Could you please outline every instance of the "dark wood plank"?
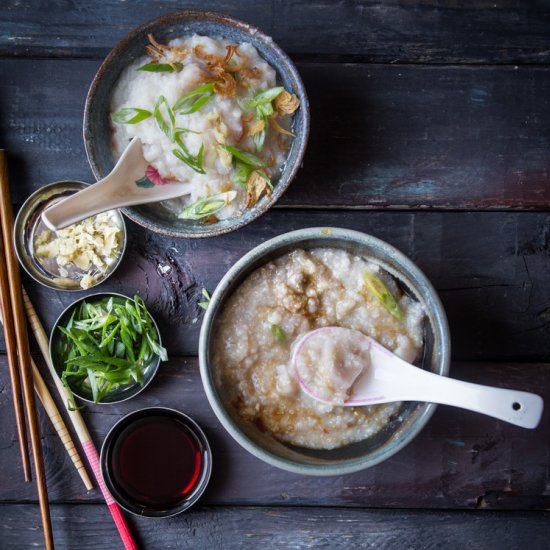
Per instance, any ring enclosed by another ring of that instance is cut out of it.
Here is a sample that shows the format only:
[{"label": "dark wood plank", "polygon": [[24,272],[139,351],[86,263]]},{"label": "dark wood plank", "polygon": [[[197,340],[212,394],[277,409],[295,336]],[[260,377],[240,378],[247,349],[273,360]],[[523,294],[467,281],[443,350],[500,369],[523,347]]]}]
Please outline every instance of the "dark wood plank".
[{"label": "dark wood plank", "polygon": [[[162,405],[179,409],[193,416],[204,429],[212,444],[215,465],[211,482],[202,500],[207,505],[236,504],[292,506],[307,505],[366,507],[525,509],[547,510],[550,506],[547,488],[550,481],[548,469],[550,414],[546,412],[539,427],[534,431],[522,429],[481,415],[448,407],[439,407],[425,429],[408,447],[378,466],[358,473],[340,477],[322,478],[292,474],[267,465],[244,450],[228,435],[211,410],[203,391],[196,359],[179,359],[162,366],[156,379],[143,393],[130,401],[116,405],[87,407],[83,413],[98,447],[114,423],[123,415],[142,407]],[[536,392],[550,403],[550,364],[454,363],[452,369],[453,377],[473,382]],[[0,464],[2,475],[0,502],[37,501],[34,486],[23,482],[18,460],[11,399],[4,357],[0,362]],[[41,415],[49,494],[52,502],[102,502],[97,488],[87,495],[50,423]]]},{"label": "dark wood plank", "polygon": [[[160,325],[163,338],[171,355],[195,355],[203,310],[197,306],[202,287],[213,290],[230,266],[253,247],[283,232],[310,226],[333,226],[359,230],[388,241],[413,259],[438,289],[450,321],[454,359],[472,360],[548,361],[550,357],[549,320],[550,296],[548,291],[549,217],[543,213],[359,212],[275,210],[240,231],[221,237],[199,241],[175,239],[156,235],[130,223],[127,252],[118,271],[98,289],[113,290],[129,295],[140,291]],[[76,298],[72,293],[57,292],[28,282],[29,291],[48,330],[52,328],[56,317]]]},{"label": "dark wood plank", "polygon": [[110,1],[85,3],[66,1],[50,2],[23,0],[5,0],[0,8],[0,55],[69,56],[105,56],[118,40],[133,28],[154,17],[189,7],[197,7],[234,15],[259,27],[291,54],[299,56],[311,56],[324,60],[343,55],[369,62],[476,63],[544,63],[550,60],[549,6],[547,2],[488,1],[447,3],[431,0],[413,3],[381,0],[368,2],[353,0],[335,4],[329,0],[322,0],[312,4],[306,0],[263,3],[247,0],[237,3],[224,0],[213,0],[206,5],[195,2],[133,0],[131,10],[125,2]]},{"label": "dark wood plank", "polygon": [[[292,509],[241,507],[208,508],[200,507],[168,520],[129,519],[141,548],[173,549],[222,548],[226,549],[287,548],[325,548],[338,549],[361,548],[393,549],[397,548],[422,549],[473,547],[486,550],[514,550],[525,547],[535,550],[547,549],[547,529],[550,513],[436,512],[432,511],[374,510],[351,510],[313,507]],[[56,549],[74,548],[95,550],[99,548],[120,548],[121,543],[105,507],[89,505],[56,505],[51,508]],[[0,538],[5,548],[24,549],[42,544],[37,506],[9,504],[0,506]]]},{"label": "dark wood plank", "polygon": [[[303,168],[280,204],[293,207],[369,208],[508,209],[533,208],[547,210],[550,204],[549,166],[550,132],[547,122],[550,118],[550,68],[512,68],[388,66],[307,63],[298,65],[310,95],[312,120],[311,136]],[[93,180],[84,152],[82,141],[82,116],[86,92],[99,64],[96,60],[0,60],[0,70],[4,76],[0,81],[0,144],[9,151],[14,200],[19,203],[33,190],[46,183],[64,179]]]}]

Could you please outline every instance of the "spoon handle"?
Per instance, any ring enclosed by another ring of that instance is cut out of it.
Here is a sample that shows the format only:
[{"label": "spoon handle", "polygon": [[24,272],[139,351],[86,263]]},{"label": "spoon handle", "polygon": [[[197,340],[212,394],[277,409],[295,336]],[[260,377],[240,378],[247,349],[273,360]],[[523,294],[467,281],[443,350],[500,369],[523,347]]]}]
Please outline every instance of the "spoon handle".
[{"label": "spoon handle", "polygon": [[389,401],[423,401],[454,406],[485,414],[521,427],[533,429],[538,425],[543,411],[543,401],[540,396],[526,392],[481,385],[452,379],[428,372],[408,364],[395,357],[397,361],[383,369],[378,369],[375,374],[375,379],[386,389],[391,386],[391,391],[386,391],[385,398]]}]

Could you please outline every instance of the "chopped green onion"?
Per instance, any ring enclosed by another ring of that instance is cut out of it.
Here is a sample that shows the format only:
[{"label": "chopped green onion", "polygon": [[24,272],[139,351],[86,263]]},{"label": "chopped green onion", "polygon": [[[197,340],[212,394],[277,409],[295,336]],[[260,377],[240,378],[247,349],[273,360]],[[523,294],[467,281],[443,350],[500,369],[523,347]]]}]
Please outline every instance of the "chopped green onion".
[{"label": "chopped green onion", "polygon": [[198,173],[202,174],[206,174],[206,173],[202,165],[203,160],[204,148],[204,144],[201,144],[199,152],[196,156],[192,155],[178,135],[176,138],[176,142],[180,149],[173,149],[172,152],[177,158],[185,163]]},{"label": "chopped green onion", "polygon": [[207,290],[203,287],[201,293],[205,300],[198,303],[199,306],[205,310],[207,309],[210,303],[211,297]]},{"label": "chopped green onion", "polygon": [[150,117],[152,113],[147,110],[136,108],[132,108],[128,107],[126,108],[121,108],[118,112],[113,114],[112,118],[115,123],[122,124],[136,124]]},{"label": "chopped green onion", "polygon": [[167,359],[166,350],[160,345],[157,331],[142,300],[138,295],[133,300],[117,297],[103,298],[92,303],[85,300],[72,313],[65,325],[58,327],[61,336],[55,341],[54,354],[65,365],[60,377],[72,395],[72,391],[91,395],[95,403],[101,401],[105,396],[119,387],[134,382],[143,383],[143,373],[156,355],[163,361]]},{"label": "chopped green onion", "polygon": [[171,64],[165,63],[149,63],[135,69],[139,71],[158,72],[164,72],[168,73],[179,72],[183,69],[182,63],[176,62]]},{"label": "chopped green onion", "polygon": [[198,220],[211,215],[221,210],[231,201],[236,197],[237,193],[233,190],[228,192],[222,193],[202,199],[190,205],[183,210],[179,216],[179,218],[184,219]]},{"label": "chopped green onion", "polygon": [[173,110],[170,107],[165,97],[161,94],[156,103],[154,109],[154,116],[159,127],[172,143],[175,139],[175,118]]},{"label": "chopped green onion", "polygon": [[286,335],[284,331],[280,326],[276,324],[272,324],[271,329],[272,334],[278,341],[282,343],[286,341]]},{"label": "chopped green onion", "polygon": [[190,114],[199,110],[209,102],[214,95],[214,83],[213,82],[196,87],[178,99],[178,101],[174,104],[173,109],[176,112],[180,112],[180,114]]},{"label": "chopped green onion", "polygon": [[267,167],[266,163],[258,157],[248,152],[239,149],[233,146],[225,145],[219,145],[224,149],[230,153],[245,164],[254,167],[254,168]]},{"label": "chopped green onion", "polygon": [[372,273],[366,272],[364,275],[364,281],[367,287],[374,295],[385,309],[393,316],[399,320],[404,320],[404,313],[395,299],[380,279]]},{"label": "chopped green onion", "polygon": [[250,108],[254,108],[261,105],[270,104],[284,89],[284,87],[275,87],[262,91],[255,95],[251,100],[244,102],[245,107]]},{"label": "chopped green onion", "polygon": [[250,175],[254,168],[250,166],[239,161],[235,161],[235,171],[232,176],[233,183],[246,187],[247,182]]}]

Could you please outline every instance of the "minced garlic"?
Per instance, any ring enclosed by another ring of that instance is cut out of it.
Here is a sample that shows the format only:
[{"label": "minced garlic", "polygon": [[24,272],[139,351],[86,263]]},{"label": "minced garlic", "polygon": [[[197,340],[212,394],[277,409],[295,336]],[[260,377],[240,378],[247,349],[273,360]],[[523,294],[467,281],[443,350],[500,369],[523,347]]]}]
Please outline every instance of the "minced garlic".
[{"label": "minced garlic", "polygon": [[121,250],[122,230],[110,213],[106,212],[54,232],[47,230],[42,231],[34,240],[34,253],[37,258],[42,259],[56,260],[60,275],[64,277],[68,275],[67,268],[74,266],[82,273],[80,282],[80,286],[85,289],[93,286],[101,275],[105,274],[108,268],[117,257]]}]

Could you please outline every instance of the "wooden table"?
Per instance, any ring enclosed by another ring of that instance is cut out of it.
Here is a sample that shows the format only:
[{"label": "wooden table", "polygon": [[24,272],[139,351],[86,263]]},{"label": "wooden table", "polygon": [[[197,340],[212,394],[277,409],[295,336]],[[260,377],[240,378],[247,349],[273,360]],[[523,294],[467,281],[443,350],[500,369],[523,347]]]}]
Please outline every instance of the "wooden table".
[{"label": "wooden table", "polygon": [[[212,290],[229,267],[250,248],[284,231],[310,226],[337,226],[360,230],[388,241],[413,259],[437,287],[451,323],[454,378],[537,392],[550,404],[550,6],[545,2],[442,2],[350,1],[227,2],[212,0],[206,7],[245,19],[271,35],[295,60],[311,99],[312,134],[302,169],[282,201],[270,212],[241,231],[210,240],[179,240],[156,235],[128,221],[129,246],[121,267],[101,289],[142,294],[160,325],[171,359],[143,395],[120,405],[88,407],[84,413],[97,446],[116,420],[133,409],[162,404],[191,414],[204,428],[213,446],[215,465],[212,481],[199,505],[188,513],[163,521],[128,518],[143,548],[304,548],[308,547],[349,548],[547,548],[550,501],[550,413],[534,432],[471,413],[440,406],[416,441],[380,466],[352,475],[327,479],[290,474],[262,463],[234,442],[216,419],[203,393],[196,357],[202,311],[197,305],[202,287]],[[187,6],[185,1],[73,1],[5,0],[0,5],[0,145],[8,149],[13,197],[17,206],[39,186],[61,179],[93,180],[84,152],[81,135],[84,100],[90,81],[110,48],[131,29],[150,18]],[[58,548],[119,548],[120,540],[97,488],[87,495],[50,423],[39,409],[55,539]],[[5,355],[0,356],[0,548],[26,548],[43,545],[35,486],[22,482]],[[28,281],[29,291],[47,329],[76,295],[48,290]]]}]

